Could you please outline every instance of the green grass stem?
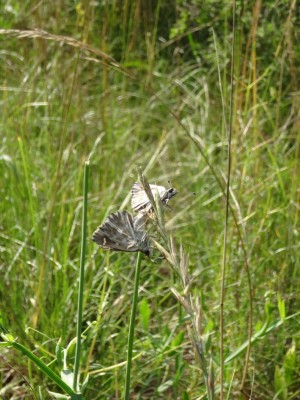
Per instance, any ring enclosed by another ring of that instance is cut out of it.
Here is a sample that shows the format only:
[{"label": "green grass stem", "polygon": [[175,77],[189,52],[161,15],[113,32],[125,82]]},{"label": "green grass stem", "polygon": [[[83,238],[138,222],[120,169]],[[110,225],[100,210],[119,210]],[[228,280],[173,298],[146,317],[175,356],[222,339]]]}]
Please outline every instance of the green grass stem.
[{"label": "green grass stem", "polygon": [[124,400],[130,400],[130,393],[131,371],[133,346],[135,321],[138,299],[138,294],[139,282],[141,262],[141,252],[139,252],[137,258],[135,273],[133,298],[131,312],[128,341],[127,354],[126,376],[125,379],[125,391]]},{"label": "green grass stem", "polygon": [[229,211],[230,191],[231,167],[231,144],[232,132],[233,110],[233,102],[234,80],[234,62],[235,30],[235,22],[236,4],[234,0],[233,5],[233,10],[232,14],[233,28],[232,48],[231,57],[231,77],[230,100],[230,106],[229,127],[227,137],[227,144],[228,148],[227,157],[227,171],[226,194],[225,216],[224,231],[223,254],[221,277],[220,306],[220,400],[223,400],[224,396],[224,310],[225,294],[226,274],[227,252],[228,228]]},{"label": "green grass stem", "polygon": [[22,159],[23,168],[24,170],[26,187],[29,203],[30,217],[32,226],[34,229],[35,247],[38,248],[38,241],[35,226],[36,221],[35,212],[35,207],[34,200],[32,195],[32,191],[30,173],[29,171],[30,167],[25,152],[24,145],[23,141],[21,137],[18,137],[18,142],[21,155]]},{"label": "green grass stem", "polygon": [[77,337],[75,357],[74,370],[74,376],[73,387],[75,391],[78,389],[78,383],[77,385],[80,362],[81,350],[81,343],[82,321],[83,306],[84,284],[84,271],[85,263],[86,245],[87,223],[88,184],[89,165],[89,161],[86,161],[84,167],[83,195],[83,203],[82,226],[81,251],[80,258],[79,288],[78,295],[77,321]]}]

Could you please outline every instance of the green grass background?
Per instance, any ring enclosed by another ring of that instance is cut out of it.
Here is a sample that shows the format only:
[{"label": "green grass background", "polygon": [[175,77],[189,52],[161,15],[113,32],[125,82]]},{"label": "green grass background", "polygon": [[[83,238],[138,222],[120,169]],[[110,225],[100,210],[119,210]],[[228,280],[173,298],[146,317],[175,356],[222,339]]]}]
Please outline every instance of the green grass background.
[{"label": "green grass background", "polygon": [[[57,343],[66,348],[75,336],[81,234],[83,167],[90,155],[88,206],[88,238],[109,213],[122,209],[130,209],[130,188],[137,179],[136,163],[142,166],[150,183],[168,185],[168,179],[178,192],[165,216],[168,228],[190,256],[189,269],[194,278],[193,293],[200,296],[202,309],[202,328],[209,354],[213,356],[217,398],[219,383],[219,333],[220,286],[225,216],[225,200],[215,176],[199,151],[199,145],[225,188],[227,165],[227,141],[218,76],[219,64],[227,123],[229,114],[230,76],[230,50],[232,35],[232,4],[228,1],[173,1],[75,2],[59,0],[46,2],[12,0],[1,2],[0,69],[1,78],[0,149],[0,256],[1,290],[0,303],[3,326],[59,374],[59,364],[56,360]],[[231,202],[243,237],[253,289],[250,295],[244,253],[233,217],[229,216],[226,281],[224,349],[226,359],[247,340],[250,296],[253,303],[253,335],[267,323],[270,330],[252,345],[246,382],[241,394],[240,388],[245,360],[245,350],[224,367],[226,398],[279,399],[300,399],[299,318],[299,274],[300,144],[299,121],[299,14],[295,1],[257,1],[237,3],[233,106]],[[143,257],[140,280],[139,313],[136,320],[131,399],[206,399],[205,385],[187,334],[185,314],[169,289],[179,283],[157,251],[153,262]],[[90,373],[85,399],[123,399],[128,330],[136,254],[104,252],[88,239],[86,257],[83,329],[87,329],[82,345],[81,382]],[[51,398],[46,389],[58,391],[27,359],[11,349],[3,348],[0,355],[2,386],[0,393],[3,399]],[[217,60],[212,28],[216,33],[218,54]],[[70,348],[68,362],[72,369],[73,354]]]}]

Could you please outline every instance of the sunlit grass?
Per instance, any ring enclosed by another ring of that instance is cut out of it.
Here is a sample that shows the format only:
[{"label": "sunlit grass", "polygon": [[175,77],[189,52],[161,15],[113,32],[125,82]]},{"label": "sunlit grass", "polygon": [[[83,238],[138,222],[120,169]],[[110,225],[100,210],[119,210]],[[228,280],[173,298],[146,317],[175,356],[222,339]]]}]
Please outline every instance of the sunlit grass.
[{"label": "sunlit grass", "polygon": [[[160,1],[156,9],[147,11],[140,29],[137,16],[138,3],[133,3],[130,13],[119,20],[117,6],[113,4],[101,12],[107,18],[102,22],[92,5],[55,9],[50,5],[28,14],[22,7],[5,19],[5,28],[39,27],[48,32],[47,41],[38,34],[24,38],[1,35],[1,132],[0,163],[1,185],[0,219],[2,295],[0,302],[3,325],[59,375],[61,366],[55,361],[58,340],[65,349],[76,336],[77,298],[81,235],[83,166],[91,152],[88,219],[88,238],[109,213],[122,209],[130,209],[129,195],[132,184],[137,180],[136,163],[142,166],[149,182],[166,185],[169,179],[178,192],[165,216],[167,229],[189,254],[189,272],[193,279],[193,294],[201,298],[203,334],[214,362],[216,393],[219,386],[219,318],[220,268],[223,242],[225,203],[219,184],[192,139],[199,145],[225,188],[227,149],[212,33],[207,32],[206,47],[199,49],[196,39],[169,43],[160,42],[158,13],[167,11]],[[253,43],[246,23],[238,33],[236,60],[232,149],[231,203],[246,247],[253,286],[253,334],[261,333],[266,322],[272,326],[280,321],[278,293],[285,302],[286,317],[299,312],[299,120],[299,92],[293,73],[299,57],[288,22],[293,16],[293,3],[282,12],[285,30],[279,44],[275,36],[269,51],[269,33],[264,37],[256,24],[257,8],[249,10],[252,35],[259,34]],[[177,278],[157,250],[152,261],[143,258],[140,277],[139,310],[136,320],[131,382],[132,394],[144,399],[191,399],[206,396],[202,373],[196,362],[187,331],[187,318],[170,289],[178,286]],[[86,399],[123,398],[128,329],[133,289],[135,255],[104,252],[88,240],[85,275],[82,352],[80,383],[90,374],[85,394]],[[230,398],[238,398],[245,358],[243,347],[248,334],[249,292],[244,256],[236,226],[230,216],[228,232],[228,264],[224,310],[225,388]],[[299,363],[291,363],[289,379],[284,368],[289,350],[295,341],[295,356],[299,362],[299,323],[296,316],[275,327],[253,343],[244,391],[264,400],[278,396],[282,399],[297,397]],[[48,396],[46,389],[58,391],[31,363],[11,349],[1,352],[2,397],[34,399],[29,383],[36,393],[41,385],[44,398]],[[228,67],[229,29],[225,22],[231,18],[228,6],[226,18],[218,14],[217,36],[226,112],[229,106]],[[74,347],[69,350],[68,367],[74,364]],[[102,51],[117,60],[117,64],[93,49]],[[226,360],[240,348],[239,354],[226,365]],[[61,36],[69,37],[61,46]],[[284,389],[283,376],[289,381]],[[187,129],[190,138],[179,123]]]}]

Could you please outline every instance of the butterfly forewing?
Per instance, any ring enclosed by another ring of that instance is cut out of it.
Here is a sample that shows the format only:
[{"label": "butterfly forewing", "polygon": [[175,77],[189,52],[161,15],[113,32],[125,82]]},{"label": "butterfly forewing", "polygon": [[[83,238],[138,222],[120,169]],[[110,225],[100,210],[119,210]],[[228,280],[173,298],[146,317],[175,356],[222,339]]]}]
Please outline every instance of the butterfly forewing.
[{"label": "butterfly forewing", "polygon": [[[152,207],[148,197],[141,183],[136,181],[132,188],[132,194],[131,203],[132,209],[136,212],[141,212],[141,211],[146,213],[150,211]],[[149,184],[150,188],[154,198],[157,192],[162,202],[165,204],[178,192],[174,189],[166,189],[165,187],[152,184]]]}]

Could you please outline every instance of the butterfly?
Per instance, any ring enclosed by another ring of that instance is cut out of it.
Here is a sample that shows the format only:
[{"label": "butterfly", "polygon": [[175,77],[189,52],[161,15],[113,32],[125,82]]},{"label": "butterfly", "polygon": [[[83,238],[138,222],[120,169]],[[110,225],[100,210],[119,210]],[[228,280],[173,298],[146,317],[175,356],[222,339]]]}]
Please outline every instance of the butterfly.
[{"label": "butterfly", "polygon": [[142,252],[148,256],[152,255],[151,254],[150,239],[144,227],[144,219],[140,216],[133,217],[128,211],[119,211],[110,215],[109,215],[105,222],[93,233],[92,240],[102,247],[103,249],[110,250],[130,252]]},{"label": "butterfly", "polygon": [[[131,207],[136,212],[144,212],[146,213],[150,211],[152,206],[142,184],[139,182],[135,182],[132,188]],[[170,199],[177,194],[176,189],[172,188],[166,189],[165,187],[152,184],[149,184],[150,188],[154,198],[157,191],[163,204],[167,204]]]}]

